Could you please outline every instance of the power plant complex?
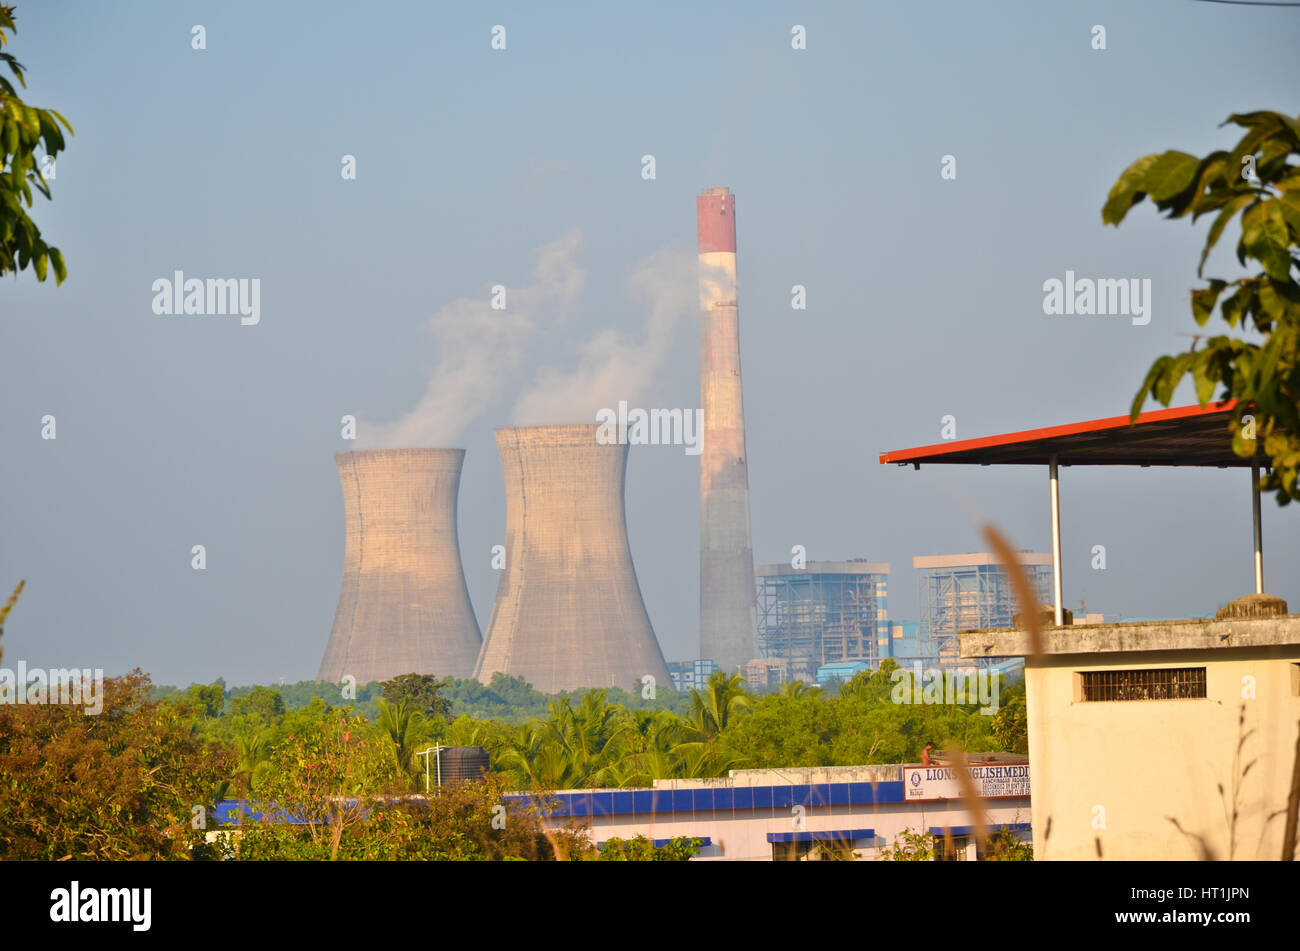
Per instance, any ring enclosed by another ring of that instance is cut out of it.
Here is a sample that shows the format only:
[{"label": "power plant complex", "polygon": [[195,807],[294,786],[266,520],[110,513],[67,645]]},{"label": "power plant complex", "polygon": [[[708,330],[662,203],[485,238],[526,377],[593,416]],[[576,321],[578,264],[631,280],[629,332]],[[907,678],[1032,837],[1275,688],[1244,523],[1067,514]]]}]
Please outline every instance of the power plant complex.
[{"label": "power plant complex", "polygon": [[[333,682],[350,675],[361,683],[415,673],[490,681],[495,672],[520,677],[545,694],[599,686],[636,690],[649,678],[665,687],[673,683],[641,596],[627,535],[623,493],[629,445],[597,440],[598,426],[586,423],[496,429],[506,491],[505,563],[485,637],[480,636],[462,570],[457,534],[457,496],[464,451],[457,449],[398,449],[336,454],[346,518],[345,564],[336,617],[318,678]],[[697,197],[701,338],[700,655],[733,672],[758,656],[737,306],[735,201],[728,188],[709,188]]]}]

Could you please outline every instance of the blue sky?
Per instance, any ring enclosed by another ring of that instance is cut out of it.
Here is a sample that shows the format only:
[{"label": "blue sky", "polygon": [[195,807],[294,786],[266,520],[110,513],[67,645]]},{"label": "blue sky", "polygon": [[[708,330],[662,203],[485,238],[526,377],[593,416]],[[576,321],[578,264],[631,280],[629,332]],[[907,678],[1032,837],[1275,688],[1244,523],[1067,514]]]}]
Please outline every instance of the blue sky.
[{"label": "blue sky", "polygon": [[[429,320],[451,303],[530,283],[538,249],[578,230],[585,283],[569,317],[541,334],[464,427],[460,531],[467,578],[484,628],[498,581],[489,554],[504,532],[504,498],[492,427],[509,424],[517,395],[544,368],[572,369],[585,342],[607,329],[638,338],[650,313],[630,279],[655,252],[694,253],[694,196],[703,187],[727,184],[737,196],[742,339],[755,560],[784,561],[797,543],[814,558],[891,561],[890,615],[917,616],[912,555],[982,549],[978,519],[992,519],[1022,548],[1048,549],[1047,475],[1039,470],[880,467],[879,451],[939,441],[940,417],[953,414],[962,438],[1123,413],[1152,358],[1190,345],[1187,297],[1207,223],[1165,222],[1143,205],[1118,229],[1101,227],[1100,208],[1114,179],[1135,158],[1172,147],[1200,154],[1238,139],[1217,124],[1233,111],[1298,110],[1300,11],[1157,0],[1132,3],[730,4],[492,4],[19,3],[12,50],[29,69],[28,102],[59,109],[77,129],[36,219],[69,262],[67,283],[38,285],[29,273],[1,285],[0,587],[29,582],[5,634],[5,660],[37,666],[143,667],[160,682],[296,680],[314,675],[331,626],[343,558],[343,511],[334,463],[341,414],[390,423],[415,408],[440,357]],[[1066,470],[1062,481],[1066,603],[1117,616],[1197,616],[1252,588],[1248,484],[1243,471]],[[628,464],[628,526],[644,597],[667,658],[694,657],[698,633],[698,459],[671,448],[636,447]],[[260,278],[261,323],[154,316],[151,283],[179,268],[191,276]],[[1042,283],[1071,269],[1081,276],[1151,278],[1153,320],[1044,316]],[[647,406],[698,407],[698,336],[688,312],[639,398]],[[1266,589],[1300,605],[1300,513],[1265,504]],[[1228,234],[1206,274],[1236,276]],[[791,285],[807,287],[808,310],[790,309]],[[1090,569],[1092,545],[1107,546],[1107,571]],[[207,570],[190,569],[192,545],[207,546]],[[57,440],[39,438],[43,415],[57,416]],[[807,50],[791,50],[792,25],[807,27]],[[957,180],[940,179],[943,155],[956,156]],[[493,25],[506,26],[507,49],[490,49]],[[656,180],[641,179],[642,155],[656,156]],[[1091,49],[1093,25],[1106,27],[1107,50]],[[339,175],[346,154],[357,157],[356,181]],[[205,26],[206,50],[191,49],[193,25]]]}]

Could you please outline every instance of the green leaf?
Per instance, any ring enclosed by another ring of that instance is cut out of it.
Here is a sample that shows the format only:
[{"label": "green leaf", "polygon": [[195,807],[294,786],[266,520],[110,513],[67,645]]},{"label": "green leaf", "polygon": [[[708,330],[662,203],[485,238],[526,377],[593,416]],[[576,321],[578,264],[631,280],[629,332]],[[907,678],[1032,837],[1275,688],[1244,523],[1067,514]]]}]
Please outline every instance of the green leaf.
[{"label": "green leaf", "polygon": [[1224,300],[1221,308],[1222,316],[1229,325],[1235,327],[1240,321],[1249,304],[1253,303],[1255,288],[1252,283],[1243,283],[1236,292]]},{"label": "green leaf", "polygon": [[49,108],[48,112],[55,117],[62,123],[70,134],[75,134],[74,130],[65,118],[57,111]]},{"label": "green leaf", "polygon": [[1208,320],[1221,293],[1229,284],[1225,281],[1217,279],[1211,279],[1209,288],[1193,290],[1191,298],[1193,316],[1199,326],[1204,326]]},{"label": "green leaf", "polygon": [[1289,282],[1292,260],[1286,247],[1261,231],[1252,241],[1245,244],[1251,256],[1259,260],[1268,276],[1278,281]]},{"label": "green leaf", "polygon": [[1189,187],[1193,182],[1201,161],[1186,153],[1175,151],[1167,151],[1156,160],[1147,170],[1143,178],[1143,187],[1153,200],[1161,202],[1174,197]]},{"label": "green leaf", "polygon": [[1142,189],[1143,181],[1147,172],[1161,156],[1153,154],[1139,159],[1127,168],[1121,175],[1112,188],[1102,211],[1103,224],[1117,225],[1123,220],[1130,208],[1144,197]]},{"label": "green leaf", "polygon": [[45,280],[47,268],[47,257],[45,252],[42,251],[37,253],[33,259],[33,265],[38,281],[42,282]]},{"label": "green leaf", "polygon": [[1270,280],[1266,280],[1260,284],[1258,291],[1258,299],[1261,310],[1275,323],[1285,320],[1286,302],[1278,291],[1279,285]]},{"label": "green leaf", "polygon": [[1291,188],[1283,192],[1271,202],[1276,205],[1284,221],[1290,228],[1291,234],[1287,239],[1288,243],[1295,243],[1300,242],[1300,188]]},{"label": "green leaf", "polygon": [[61,285],[67,276],[67,271],[65,262],[62,253],[56,248],[52,247],[48,249],[50,258],[54,268],[56,279],[56,285]]},{"label": "green leaf", "polygon": [[1273,378],[1281,353],[1282,336],[1274,333],[1260,351],[1253,387],[1256,392],[1269,392],[1273,387]]},{"label": "green leaf", "polygon": [[1169,405],[1179,382],[1195,358],[1195,354],[1183,353],[1172,359],[1156,382],[1153,392],[1156,400],[1165,406]]},{"label": "green leaf", "polygon": [[1192,373],[1198,402],[1202,407],[1206,406],[1213,395],[1217,381],[1209,376],[1211,354],[1207,351],[1202,351],[1196,355],[1196,359],[1192,367]]},{"label": "green leaf", "polygon": [[1178,218],[1197,208],[1215,193],[1223,193],[1227,183],[1225,179],[1225,163],[1228,156],[1227,152],[1221,150],[1211,153],[1200,160],[1187,186],[1176,195],[1167,200],[1160,200],[1152,195],[1158,207],[1168,212],[1167,217]]}]

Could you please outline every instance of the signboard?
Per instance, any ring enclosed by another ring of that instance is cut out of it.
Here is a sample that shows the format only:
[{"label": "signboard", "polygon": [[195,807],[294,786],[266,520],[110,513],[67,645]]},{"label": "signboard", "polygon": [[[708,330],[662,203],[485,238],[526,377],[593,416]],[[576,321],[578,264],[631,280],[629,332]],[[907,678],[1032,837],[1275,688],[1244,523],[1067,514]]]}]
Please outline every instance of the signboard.
[{"label": "signboard", "polygon": [[[987,799],[1021,797],[1028,797],[1030,793],[1029,763],[1007,764],[976,765],[967,767],[975,789],[981,797]],[[946,767],[902,766],[905,801],[924,801],[962,799],[962,790],[955,768]]]}]

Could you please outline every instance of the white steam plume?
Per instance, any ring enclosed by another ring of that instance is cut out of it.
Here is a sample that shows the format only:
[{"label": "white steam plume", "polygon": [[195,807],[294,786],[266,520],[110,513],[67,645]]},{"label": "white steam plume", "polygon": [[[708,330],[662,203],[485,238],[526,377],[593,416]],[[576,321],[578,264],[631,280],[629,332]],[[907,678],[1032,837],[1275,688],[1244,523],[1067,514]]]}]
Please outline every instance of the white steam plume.
[{"label": "white steam plume", "polygon": [[359,426],[360,444],[372,448],[401,447],[414,448],[454,446],[469,423],[499,400],[518,379],[525,358],[544,314],[562,323],[581,293],[587,274],[575,261],[583,245],[581,231],[576,230],[540,248],[532,286],[507,289],[505,310],[493,310],[489,297],[459,299],[444,306],[430,322],[436,342],[437,362],[425,393],[413,410],[394,422]]},{"label": "white steam plume", "polygon": [[698,256],[665,248],[654,253],[639,265],[632,277],[633,295],[648,304],[650,311],[639,340],[614,330],[601,330],[580,347],[577,367],[566,371],[553,366],[540,369],[532,384],[520,394],[513,412],[514,425],[537,425],[578,422],[594,422],[599,408],[616,407],[620,399],[635,405],[645,398],[669,354],[680,318],[698,310]]}]

